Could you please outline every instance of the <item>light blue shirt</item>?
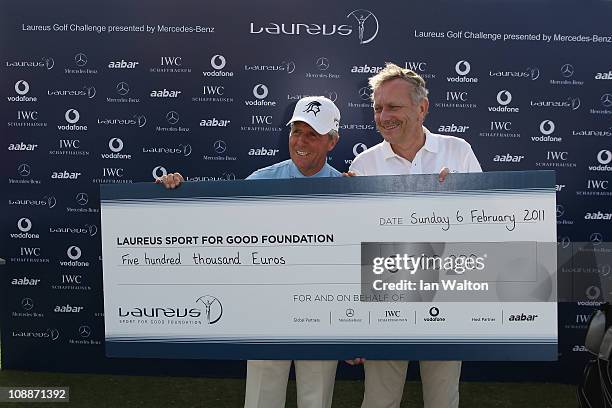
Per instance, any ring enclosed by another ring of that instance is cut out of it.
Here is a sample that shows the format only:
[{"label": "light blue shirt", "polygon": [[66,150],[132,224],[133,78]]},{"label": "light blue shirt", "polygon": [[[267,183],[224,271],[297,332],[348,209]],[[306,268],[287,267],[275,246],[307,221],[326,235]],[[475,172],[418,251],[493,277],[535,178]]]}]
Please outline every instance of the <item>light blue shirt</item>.
[{"label": "light blue shirt", "polygon": [[325,163],[321,170],[312,176],[304,176],[290,158],[289,159],[264,168],[258,169],[245,179],[251,180],[258,179],[282,179],[293,178],[316,177],[338,177],[342,175],[341,173],[327,163]]}]

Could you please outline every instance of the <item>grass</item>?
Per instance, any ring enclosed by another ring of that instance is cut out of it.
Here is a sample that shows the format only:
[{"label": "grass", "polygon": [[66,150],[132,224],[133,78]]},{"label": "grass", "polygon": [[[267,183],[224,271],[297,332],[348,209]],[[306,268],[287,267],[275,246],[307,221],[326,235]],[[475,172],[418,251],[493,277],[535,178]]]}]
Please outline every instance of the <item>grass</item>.
[{"label": "grass", "polygon": [[[0,386],[70,386],[70,403],[28,403],[0,403],[0,406],[22,408],[29,406],[44,408],[54,407],[63,408],[69,407],[104,408],[227,408],[239,408],[243,405],[244,380],[179,377],[157,377],[31,372],[4,370],[0,372]],[[492,408],[575,408],[577,404],[574,395],[576,386],[561,384],[526,383],[482,383],[466,382],[461,384],[461,408],[475,407]],[[336,381],[333,408],[359,407],[364,385],[359,381]],[[408,382],[405,387],[402,407],[422,407],[420,383]],[[296,407],[295,383],[291,380],[287,395],[287,407]]]}]

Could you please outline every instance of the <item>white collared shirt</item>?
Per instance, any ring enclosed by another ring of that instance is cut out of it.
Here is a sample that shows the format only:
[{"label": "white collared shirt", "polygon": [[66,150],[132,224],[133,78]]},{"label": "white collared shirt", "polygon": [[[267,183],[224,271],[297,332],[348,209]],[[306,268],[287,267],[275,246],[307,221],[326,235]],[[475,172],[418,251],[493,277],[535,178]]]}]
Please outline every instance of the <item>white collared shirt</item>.
[{"label": "white collared shirt", "polygon": [[443,167],[448,167],[451,172],[465,173],[483,171],[469,143],[460,138],[432,133],[423,126],[425,136],[425,144],[416,154],[413,161],[409,161],[395,153],[388,142],[384,141],[360,153],[353,161],[349,170],[361,176],[376,175],[430,174],[438,174]]}]

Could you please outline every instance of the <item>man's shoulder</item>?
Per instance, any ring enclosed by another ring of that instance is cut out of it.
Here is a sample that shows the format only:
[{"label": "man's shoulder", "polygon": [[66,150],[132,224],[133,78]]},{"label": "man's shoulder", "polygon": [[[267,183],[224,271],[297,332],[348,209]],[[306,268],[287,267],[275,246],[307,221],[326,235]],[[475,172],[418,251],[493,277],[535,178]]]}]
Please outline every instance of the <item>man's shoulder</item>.
[{"label": "man's shoulder", "polygon": [[287,170],[287,167],[290,165],[291,161],[290,159],[284,161],[276,163],[271,165],[257,170],[247,177],[247,179],[276,178],[280,175],[279,174]]},{"label": "man's shoulder", "polygon": [[459,149],[464,150],[471,149],[471,145],[464,139],[455,136],[439,134],[430,132],[430,135],[437,139],[439,146],[444,148],[448,148]]}]

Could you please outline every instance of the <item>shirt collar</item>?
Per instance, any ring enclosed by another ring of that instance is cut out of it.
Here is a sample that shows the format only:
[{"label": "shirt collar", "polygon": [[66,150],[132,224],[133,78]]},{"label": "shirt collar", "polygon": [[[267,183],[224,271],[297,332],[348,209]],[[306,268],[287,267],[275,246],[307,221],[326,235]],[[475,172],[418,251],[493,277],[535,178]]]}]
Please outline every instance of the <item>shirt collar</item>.
[{"label": "shirt collar", "polygon": [[306,176],[302,174],[295,164],[291,159],[289,159],[291,168],[291,178],[295,178],[314,177],[321,177],[322,175],[327,169],[328,164],[326,162],[324,165],[318,172],[311,176]]},{"label": "shirt collar", "polygon": [[[423,131],[425,135],[425,143],[421,150],[425,149],[426,150],[433,153],[437,153],[439,149],[439,136],[430,132],[427,128],[423,126]],[[382,147],[385,159],[396,157],[400,157],[393,150],[390,143],[385,140],[384,139]]]}]

